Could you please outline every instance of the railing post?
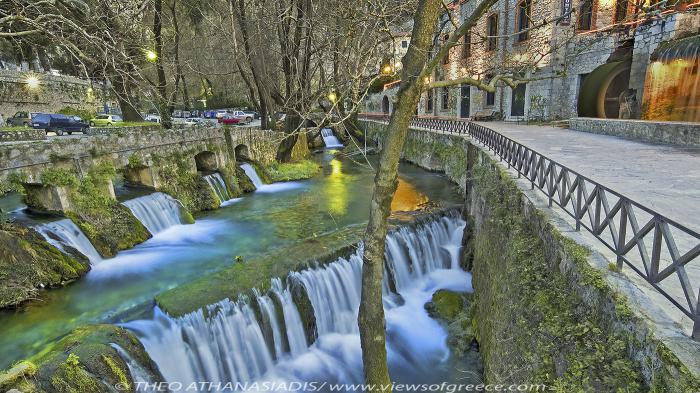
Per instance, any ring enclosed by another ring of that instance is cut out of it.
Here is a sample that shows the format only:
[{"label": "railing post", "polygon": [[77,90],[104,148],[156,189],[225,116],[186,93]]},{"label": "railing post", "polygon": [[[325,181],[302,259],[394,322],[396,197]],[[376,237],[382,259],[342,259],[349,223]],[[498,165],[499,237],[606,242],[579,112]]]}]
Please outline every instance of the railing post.
[{"label": "railing post", "polygon": [[696,341],[700,341],[700,288],[699,290],[698,297],[698,301],[695,307],[693,329],[691,335],[692,339]]},{"label": "railing post", "polygon": [[581,219],[583,215],[581,211],[582,207],[582,201],[581,201],[583,194],[582,188],[583,186],[583,178],[577,175],[577,191],[575,208],[576,212],[576,231],[580,231],[581,225]]},{"label": "railing post", "polygon": [[615,252],[617,257],[617,262],[616,260],[618,270],[621,270],[623,266],[623,257],[622,252],[625,245],[626,232],[627,224],[627,204],[624,200],[621,203],[621,209],[620,213],[621,217],[620,227],[618,237],[618,239]]}]

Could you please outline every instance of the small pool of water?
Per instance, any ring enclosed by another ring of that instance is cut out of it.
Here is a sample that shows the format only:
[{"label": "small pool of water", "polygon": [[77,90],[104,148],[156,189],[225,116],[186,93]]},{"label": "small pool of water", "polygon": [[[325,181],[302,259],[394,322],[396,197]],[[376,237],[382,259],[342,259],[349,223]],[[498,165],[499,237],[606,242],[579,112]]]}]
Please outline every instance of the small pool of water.
[{"label": "small pool of water", "polygon": [[[325,154],[319,158],[324,167],[322,173],[310,180],[274,185],[275,189],[262,190],[242,197],[217,210],[199,215],[195,224],[171,227],[143,244],[96,264],[85,278],[67,287],[44,292],[41,300],[29,304],[19,310],[0,312],[0,370],[39,351],[49,342],[82,324],[106,322],[122,322],[129,319],[134,308],[150,309],[154,295],[227,266],[237,254],[250,259],[271,249],[294,243],[307,237],[335,230],[349,225],[367,222],[374,172],[369,166]],[[457,188],[442,176],[408,165],[402,165],[400,194],[397,210],[404,210],[428,200],[456,204],[462,201]]]}]

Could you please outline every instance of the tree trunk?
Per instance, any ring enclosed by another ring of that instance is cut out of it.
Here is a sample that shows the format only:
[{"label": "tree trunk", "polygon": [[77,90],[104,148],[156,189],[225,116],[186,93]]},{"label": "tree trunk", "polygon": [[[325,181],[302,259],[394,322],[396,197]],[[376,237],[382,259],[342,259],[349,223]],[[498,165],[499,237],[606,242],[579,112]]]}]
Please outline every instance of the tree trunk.
[{"label": "tree trunk", "polygon": [[158,82],[157,80],[158,103],[157,103],[161,118],[161,124],[164,128],[168,129],[172,128],[172,123],[169,109],[167,91],[167,84],[162,55],[162,51],[163,47],[161,29],[162,31],[162,0],[155,0],[154,5],[154,12],[153,29],[155,45],[156,63]]},{"label": "tree trunk", "polygon": [[361,302],[359,313],[359,323],[365,378],[367,384],[383,385],[389,388],[382,391],[390,392],[391,381],[388,369],[386,348],[384,312],[382,298],[382,286],[384,262],[385,239],[388,227],[387,220],[391,211],[391,202],[397,187],[398,167],[400,156],[411,119],[418,103],[423,82],[420,77],[425,66],[426,58],[441,7],[440,0],[420,1],[414,17],[414,26],[408,51],[403,60],[404,68],[402,72],[397,107],[391,117],[380,156],[370,208],[370,217],[364,237],[364,247]]},{"label": "tree trunk", "polygon": [[112,78],[111,79],[114,91],[121,110],[124,121],[130,121],[134,122],[143,121],[142,117],[135,105],[135,98],[132,96],[130,82],[122,75],[117,75]]}]

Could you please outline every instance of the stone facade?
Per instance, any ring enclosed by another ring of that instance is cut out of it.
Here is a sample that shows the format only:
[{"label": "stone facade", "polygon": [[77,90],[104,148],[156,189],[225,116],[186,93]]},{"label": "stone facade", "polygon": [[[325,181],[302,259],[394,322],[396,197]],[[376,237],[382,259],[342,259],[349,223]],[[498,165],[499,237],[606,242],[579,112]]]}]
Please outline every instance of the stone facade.
[{"label": "stone facade", "polygon": [[621,138],[650,142],[671,144],[689,146],[700,146],[700,124],[696,123],[680,122],[664,122],[633,120],[611,119],[581,118],[573,118],[569,120],[569,127],[574,130],[623,137]]},{"label": "stone facade", "polygon": [[[462,43],[451,49],[448,60],[437,69],[431,77],[432,81],[456,79],[465,76],[488,82],[492,76],[503,73],[518,74],[532,80],[515,91],[501,83],[496,84],[496,92],[490,94],[473,86],[454,86],[423,93],[418,108],[418,114],[443,117],[472,117],[481,112],[497,112],[506,120],[534,120],[567,119],[578,115],[577,104],[583,79],[602,65],[612,61],[625,60],[631,61],[628,87],[635,97],[625,115],[629,118],[639,118],[644,94],[645,81],[651,54],[660,43],[698,32],[700,17],[695,13],[669,10],[658,17],[642,20],[642,15],[633,15],[630,8],[625,19],[615,20],[617,1],[592,0],[591,27],[585,30],[580,28],[576,12],[570,18],[529,31],[525,37],[520,38],[517,17],[524,0],[500,0],[485,13]],[[563,12],[560,1],[529,1],[530,13],[530,26],[561,17]],[[398,84],[367,99],[366,108],[367,112],[382,112],[382,102],[387,96],[392,112]],[[471,15],[478,2],[470,1],[452,2],[453,16],[462,20]],[[490,43],[488,38],[489,24],[495,20],[497,39]],[[572,0],[573,10],[579,10],[582,3],[589,0]],[[441,35],[451,32],[447,28]]]},{"label": "stone facade", "polygon": [[[102,89],[99,85],[92,86],[90,81],[68,76],[58,76],[46,74],[8,70],[0,70],[0,113],[5,120],[19,111],[47,113],[54,113],[63,108],[68,107],[85,110],[93,110],[103,106]],[[26,82],[30,78],[38,79],[38,86],[32,87]]]}]

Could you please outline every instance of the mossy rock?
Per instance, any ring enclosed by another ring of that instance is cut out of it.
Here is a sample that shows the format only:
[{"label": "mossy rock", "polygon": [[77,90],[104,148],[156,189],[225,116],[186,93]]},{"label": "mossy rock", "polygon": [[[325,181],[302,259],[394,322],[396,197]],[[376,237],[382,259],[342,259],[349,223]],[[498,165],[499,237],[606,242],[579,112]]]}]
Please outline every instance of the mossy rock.
[{"label": "mossy rock", "polygon": [[132,213],[129,209],[115,201],[104,209],[87,211],[71,212],[65,214],[77,224],[99,253],[104,257],[113,257],[118,251],[131,248],[149,239],[151,235],[143,225]]},{"label": "mossy rock", "polygon": [[308,179],[313,177],[321,171],[321,166],[316,162],[312,160],[302,160],[297,162],[287,163],[279,163],[275,162],[268,167],[272,182],[276,182],[297,180]]},{"label": "mossy rock", "polygon": [[45,240],[42,236],[33,229],[13,224],[3,224],[0,228],[0,308],[16,306],[23,302],[37,297],[38,289],[63,286],[85,275],[90,269],[90,265],[85,257],[76,252],[76,256],[64,254]]},{"label": "mossy rock", "polygon": [[[133,334],[125,329],[111,325],[91,325],[76,329],[61,339],[47,347],[40,353],[21,363],[31,365],[24,368],[24,373],[19,372],[14,368],[0,375],[1,389],[17,389],[23,392],[100,393],[114,392],[117,385],[118,391],[135,392],[135,386],[127,365],[112,344],[118,345],[133,359],[156,381],[163,378],[141,344]],[[9,378],[2,379],[1,375],[9,375]]]},{"label": "mossy rock", "polygon": [[464,308],[464,299],[462,294],[446,290],[437,290],[432,296],[432,300],[424,306],[429,315],[434,318],[449,321],[453,320]]},{"label": "mossy rock", "polygon": [[238,184],[242,192],[247,193],[253,192],[257,189],[249,177],[248,177],[243,169],[237,166],[235,170],[235,174]]}]

